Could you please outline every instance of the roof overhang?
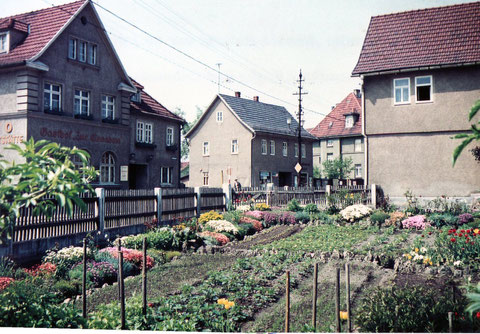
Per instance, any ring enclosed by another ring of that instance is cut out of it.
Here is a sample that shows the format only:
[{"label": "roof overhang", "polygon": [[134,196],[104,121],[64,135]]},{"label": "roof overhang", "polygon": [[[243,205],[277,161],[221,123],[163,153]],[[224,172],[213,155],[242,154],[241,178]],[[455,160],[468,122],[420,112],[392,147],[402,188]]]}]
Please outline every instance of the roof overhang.
[{"label": "roof overhang", "polygon": [[134,94],[137,93],[137,89],[134,87],[129,85],[122,82],[117,86],[117,90],[129,92]]},{"label": "roof overhang", "polygon": [[461,63],[453,64],[446,64],[434,65],[422,66],[407,68],[394,69],[390,70],[379,71],[375,71],[363,73],[352,73],[351,77],[363,77],[380,75],[395,74],[401,73],[418,71],[433,70],[447,68],[451,68],[471,66],[480,65],[480,61],[476,62]]},{"label": "roof overhang", "polygon": [[28,60],[30,61],[26,61],[26,67],[29,68],[47,72],[49,71],[49,66],[39,61],[32,61]]}]

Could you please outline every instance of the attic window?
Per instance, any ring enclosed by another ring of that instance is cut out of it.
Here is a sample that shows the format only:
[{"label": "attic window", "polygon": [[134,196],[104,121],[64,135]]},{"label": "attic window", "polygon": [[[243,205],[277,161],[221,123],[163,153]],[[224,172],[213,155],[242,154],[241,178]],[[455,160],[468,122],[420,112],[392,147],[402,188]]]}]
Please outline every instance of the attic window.
[{"label": "attic window", "polygon": [[345,128],[352,128],[354,124],[354,119],[353,115],[347,115],[345,119]]},{"label": "attic window", "polygon": [[0,53],[7,52],[8,52],[8,33],[1,33],[0,36]]},{"label": "attic window", "polygon": [[333,124],[333,122],[330,122],[328,126],[328,128],[332,128]]},{"label": "attic window", "polygon": [[131,101],[139,103],[141,103],[141,93],[140,91],[135,94],[133,96],[132,94]]},{"label": "attic window", "polygon": [[83,25],[86,25],[88,22],[86,17],[84,16],[82,16],[80,20]]}]

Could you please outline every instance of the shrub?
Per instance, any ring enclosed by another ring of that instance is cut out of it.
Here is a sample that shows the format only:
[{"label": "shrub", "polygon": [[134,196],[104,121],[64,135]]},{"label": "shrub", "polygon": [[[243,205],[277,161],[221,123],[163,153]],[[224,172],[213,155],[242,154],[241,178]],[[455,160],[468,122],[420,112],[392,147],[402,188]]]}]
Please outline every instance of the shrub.
[{"label": "shrub", "polygon": [[177,251],[168,251],[166,252],[165,253],[166,261],[169,262],[175,257],[177,257],[181,255],[181,252]]},{"label": "shrub", "polygon": [[201,214],[198,220],[200,222],[198,223],[204,224],[209,221],[212,220],[222,220],[223,218],[223,216],[215,211],[212,210],[208,212]]},{"label": "shrub", "polygon": [[151,248],[147,250],[147,254],[152,257],[157,265],[166,263],[166,253],[165,251]]},{"label": "shrub", "polygon": [[232,223],[238,224],[239,223],[242,216],[242,212],[237,210],[235,211],[229,211],[224,214],[224,219]]},{"label": "shrub", "polygon": [[325,212],[319,212],[311,215],[311,220],[314,221],[319,221],[325,223],[331,223],[332,221],[332,219],[330,215],[329,215]]},{"label": "shrub", "polygon": [[429,216],[428,219],[431,223],[432,226],[439,228],[445,226],[453,226],[457,224],[457,217],[447,212],[448,213],[434,213]]},{"label": "shrub", "polygon": [[329,205],[325,211],[326,213],[330,215],[334,215],[340,212],[340,208],[334,203],[333,203]]},{"label": "shrub", "polygon": [[[87,281],[97,287],[101,286],[105,283],[112,283],[116,280],[117,276],[117,271],[112,264],[108,262],[87,261]],[[72,281],[82,281],[83,273],[83,263],[79,263],[71,269],[69,273],[69,276]]]},{"label": "shrub", "polygon": [[[118,258],[116,258],[109,253],[107,252],[98,252],[95,256],[95,261],[98,262],[107,262],[111,264],[115,269],[118,274],[118,267],[119,263]],[[130,262],[126,261],[124,261],[123,266],[124,277],[136,275],[139,271],[141,269],[134,264]]]},{"label": "shrub", "polygon": [[231,223],[231,222],[224,220],[214,220],[206,223],[204,226],[213,230],[213,232],[219,232],[219,233],[223,232],[227,232],[232,234],[233,235],[237,235],[238,233],[238,228]]},{"label": "shrub", "polygon": [[389,218],[385,221],[385,226],[398,226],[400,225],[402,220],[404,220],[405,216],[405,213],[398,211],[394,211],[396,212],[391,213]]},{"label": "shrub", "polygon": [[251,224],[254,228],[257,231],[261,231],[263,228],[263,226],[261,222],[255,219],[248,217],[244,217],[241,219],[241,223],[244,224]]},{"label": "shrub", "polygon": [[303,210],[302,209],[298,201],[295,198],[288,202],[287,206],[287,210],[289,211],[296,212]]},{"label": "shrub", "polygon": [[263,211],[267,211],[270,210],[270,206],[265,203],[258,203],[254,205],[255,210]]},{"label": "shrub", "polygon": [[254,224],[246,223],[242,223],[238,225],[241,229],[245,230],[245,234],[248,235],[252,235],[256,233],[257,232],[253,225]]},{"label": "shrub", "polygon": [[4,290],[6,288],[13,282],[14,282],[14,279],[10,277],[0,277],[0,291]]},{"label": "shrub", "polygon": [[15,272],[14,267],[15,265],[13,261],[7,257],[0,257],[0,276],[3,277],[14,277]]},{"label": "shrub", "polygon": [[150,247],[161,250],[166,250],[171,249],[173,244],[174,234],[172,228],[164,227],[150,232],[146,234],[147,242],[147,246]]},{"label": "shrub", "polygon": [[58,295],[46,291],[37,286],[33,286],[29,280],[25,280],[16,282],[12,284],[0,294],[0,327],[7,327],[65,328],[80,328],[85,327],[86,323],[81,316],[81,312],[73,307],[73,305],[59,304]]},{"label": "shrub", "polygon": [[230,241],[228,237],[220,233],[207,231],[202,232],[198,233],[199,236],[203,238],[204,237],[211,237],[215,239],[219,244],[223,246],[224,245]]},{"label": "shrub", "polygon": [[472,214],[468,213],[463,213],[465,214],[460,214],[457,219],[457,224],[459,225],[463,225],[474,221],[474,218]]},{"label": "shrub", "polygon": [[360,204],[355,204],[357,205],[351,205],[340,211],[340,215],[341,215],[343,219],[349,222],[353,222],[368,216],[372,211],[372,209],[364,205]]},{"label": "shrub", "polygon": [[[395,286],[391,288],[383,289],[378,288],[375,292],[366,297],[359,308],[361,311],[357,318],[357,323],[363,332],[443,332],[448,330],[448,312],[462,313],[465,304],[465,300],[459,300],[453,301],[450,289],[446,290],[443,295],[433,288],[417,287],[409,287],[401,288]],[[456,329],[461,331],[460,324],[456,323]]]},{"label": "shrub", "polygon": [[249,216],[259,220],[263,219],[263,217],[265,213],[259,210],[255,210],[253,211],[249,211],[244,214],[247,216]]},{"label": "shrub", "polygon": [[[124,261],[133,263],[137,268],[141,268],[143,260],[143,253],[142,251],[121,247],[121,251],[123,252],[123,257]],[[113,258],[118,258],[118,247],[108,247],[101,250],[100,249],[100,253],[105,252],[109,253]],[[154,265],[154,261],[151,257],[147,255],[146,264],[147,269],[151,269]]]},{"label": "shrub", "polygon": [[295,217],[295,221],[299,223],[306,223],[310,221],[310,216],[307,212],[301,211],[297,212],[296,211]]},{"label": "shrub", "polygon": [[53,288],[62,299],[70,298],[74,296],[79,295],[81,292],[81,281],[75,280],[77,281],[69,280],[59,280],[54,284]]},{"label": "shrub", "polygon": [[278,224],[279,220],[279,216],[277,213],[271,212],[266,212],[263,217],[264,221],[267,226],[272,226]]},{"label": "shrub", "polygon": [[309,214],[312,214],[320,212],[316,204],[312,203],[308,204],[307,204],[303,210],[305,212]]},{"label": "shrub", "polygon": [[283,212],[279,217],[279,223],[285,225],[291,224],[295,224],[296,222],[295,216],[292,213],[288,212]]},{"label": "shrub", "polygon": [[49,262],[45,262],[45,263],[32,266],[30,269],[25,269],[25,272],[30,275],[33,276],[51,275],[55,273],[57,268],[56,265]]},{"label": "shrub", "polygon": [[370,218],[371,222],[379,226],[384,224],[386,220],[387,219],[391,216],[390,215],[382,211],[375,211],[371,214]]},{"label": "shrub", "polygon": [[409,229],[414,228],[418,230],[423,230],[430,225],[426,220],[425,216],[423,215],[415,215],[417,216],[410,217],[402,221],[402,225],[404,229],[405,228]]}]

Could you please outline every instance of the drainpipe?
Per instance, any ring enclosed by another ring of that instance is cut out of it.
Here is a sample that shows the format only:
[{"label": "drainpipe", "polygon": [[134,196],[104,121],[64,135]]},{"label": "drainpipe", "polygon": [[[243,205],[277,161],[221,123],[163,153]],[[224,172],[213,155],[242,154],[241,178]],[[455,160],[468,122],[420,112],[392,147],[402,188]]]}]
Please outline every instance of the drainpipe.
[{"label": "drainpipe", "polygon": [[368,138],[367,138],[365,126],[366,126],[365,107],[365,101],[364,80],[364,76],[362,75],[360,76],[361,84],[361,99],[362,103],[361,107],[362,127],[362,134],[364,138],[364,155],[365,177],[364,175],[365,181],[365,185],[369,185],[369,181],[368,156]]}]

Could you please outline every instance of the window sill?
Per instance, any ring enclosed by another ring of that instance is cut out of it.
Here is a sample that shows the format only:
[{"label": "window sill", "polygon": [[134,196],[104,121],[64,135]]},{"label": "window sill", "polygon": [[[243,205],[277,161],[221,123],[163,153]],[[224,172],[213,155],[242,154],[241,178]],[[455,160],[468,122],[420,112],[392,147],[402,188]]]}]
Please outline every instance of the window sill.
[{"label": "window sill", "polygon": [[117,124],[119,123],[119,119],[103,118],[102,117],[102,122],[105,123],[113,124]]},{"label": "window sill", "polygon": [[48,109],[44,109],[44,113],[49,114],[56,115],[60,116],[65,114],[64,113],[63,110],[56,110]]},{"label": "window sill", "polygon": [[394,103],[394,106],[402,106],[409,105],[412,103],[410,102],[403,102],[401,103]]},{"label": "window sill", "polygon": [[209,157],[211,155],[207,154],[209,155],[201,155],[204,157]]},{"label": "window sill", "polygon": [[429,100],[427,101],[417,101],[414,103],[419,104],[428,104],[433,103],[433,100]]},{"label": "window sill", "polygon": [[240,153],[236,152],[231,152],[231,155],[237,155]]},{"label": "window sill", "polygon": [[74,118],[79,119],[88,120],[92,120],[94,119],[92,114],[88,115],[82,114],[76,114],[75,113]]},{"label": "window sill", "polygon": [[68,61],[76,65],[83,66],[99,71],[100,69],[101,68],[97,65],[91,64],[85,61],[86,62],[83,62],[77,59],[74,59],[67,57],[67,61]]},{"label": "window sill", "polygon": [[153,143],[136,142],[135,141],[135,146],[138,147],[143,148],[154,149],[158,146]]}]

